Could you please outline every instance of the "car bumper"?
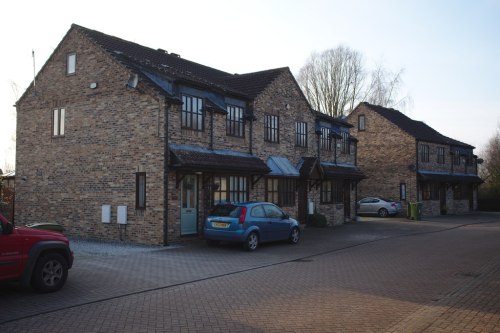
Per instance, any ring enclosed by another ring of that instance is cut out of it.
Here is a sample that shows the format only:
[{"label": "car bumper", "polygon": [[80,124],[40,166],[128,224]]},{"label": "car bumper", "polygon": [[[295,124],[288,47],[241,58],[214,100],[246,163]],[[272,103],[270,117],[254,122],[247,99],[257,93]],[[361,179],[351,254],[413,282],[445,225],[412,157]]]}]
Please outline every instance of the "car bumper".
[{"label": "car bumper", "polygon": [[233,242],[243,242],[246,238],[247,235],[244,230],[228,230],[208,228],[204,228],[204,238],[209,240],[213,240]]}]

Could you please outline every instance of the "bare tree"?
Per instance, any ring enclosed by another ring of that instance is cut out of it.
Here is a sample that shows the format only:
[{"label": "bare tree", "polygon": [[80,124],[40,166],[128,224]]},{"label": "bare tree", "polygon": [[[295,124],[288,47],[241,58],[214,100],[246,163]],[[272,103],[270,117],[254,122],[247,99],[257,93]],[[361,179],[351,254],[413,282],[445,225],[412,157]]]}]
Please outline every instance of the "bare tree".
[{"label": "bare tree", "polygon": [[298,81],[312,107],[317,110],[334,117],[342,116],[349,113],[359,102],[366,101],[370,103],[387,107],[396,107],[404,110],[411,105],[411,98],[407,96],[399,98],[399,91],[402,85],[402,76],[403,70],[393,73],[386,69],[380,64],[372,71],[365,69],[361,53],[344,46],[340,46],[334,49],[327,50],[319,54],[313,53],[299,72]]},{"label": "bare tree", "polygon": [[483,153],[484,158],[484,162],[480,169],[480,173],[485,183],[483,187],[487,190],[496,192],[498,195],[500,192],[500,123],[499,123],[496,134],[490,139]]},{"label": "bare tree", "polygon": [[359,97],[364,79],[364,73],[362,63],[362,57],[360,53],[344,46],[340,46],[336,48],[327,50],[319,54],[314,52],[299,72],[298,81],[305,94],[313,108],[334,117],[342,116],[347,111],[351,110]]}]

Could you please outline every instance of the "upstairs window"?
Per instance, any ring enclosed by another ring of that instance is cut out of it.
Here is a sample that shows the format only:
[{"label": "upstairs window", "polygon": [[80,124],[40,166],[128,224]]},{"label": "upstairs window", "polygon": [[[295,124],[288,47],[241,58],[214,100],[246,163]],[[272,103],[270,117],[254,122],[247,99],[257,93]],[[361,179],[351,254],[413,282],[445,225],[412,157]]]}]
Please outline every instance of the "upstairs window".
[{"label": "upstairs window", "polygon": [[331,134],[330,136],[331,131],[330,129],[325,127],[321,127],[320,147],[321,149],[330,151],[332,149],[331,138]]},{"label": "upstairs window", "polygon": [[227,135],[240,137],[244,137],[244,112],[243,108],[235,106],[229,105],[227,107],[228,114],[227,115],[227,122],[226,126],[227,130]]},{"label": "upstairs window", "polygon": [[301,147],[307,147],[307,123],[305,122],[296,122],[296,146]]},{"label": "upstairs window", "polygon": [[456,165],[460,165],[460,163],[461,157],[460,152],[459,150],[455,150],[453,156],[453,164]]},{"label": "upstairs window", "polygon": [[67,75],[72,75],[76,73],[76,53],[71,53],[67,55]]},{"label": "upstairs window", "polygon": [[182,95],[182,103],[183,101],[182,109],[181,124],[182,128],[186,129],[190,129],[199,131],[203,130],[204,117],[203,116],[203,100],[197,97],[185,95]]},{"label": "upstairs window", "polygon": [[274,143],[278,143],[279,141],[279,117],[274,115],[267,114],[266,116],[265,114],[265,122],[264,127],[265,131],[264,136],[265,141]]},{"label": "upstairs window", "polygon": [[349,154],[350,152],[350,146],[349,137],[350,137],[348,132],[341,132],[342,139],[341,140],[341,153],[345,154]]},{"label": "upstairs window", "polygon": [[427,145],[421,145],[420,148],[420,158],[421,162],[429,162],[429,146]]},{"label": "upstairs window", "polygon": [[437,163],[440,164],[444,164],[445,162],[445,151],[444,147],[438,147],[437,154]]},{"label": "upstairs window", "polygon": [[365,129],[365,115],[359,115],[358,118],[358,130],[360,131],[364,131]]},{"label": "upstairs window", "polygon": [[144,172],[139,172],[137,173],[136,174],[136,210],[145,210],[146,208],[146,173]]},{"label": "upstairs window", "polygon": [[64,136],[65,130],[65,110],[64,108],[60,108],[58,109],[54,109],[52,113],[52,123],[53,131],[52,135],[55,137]]}]

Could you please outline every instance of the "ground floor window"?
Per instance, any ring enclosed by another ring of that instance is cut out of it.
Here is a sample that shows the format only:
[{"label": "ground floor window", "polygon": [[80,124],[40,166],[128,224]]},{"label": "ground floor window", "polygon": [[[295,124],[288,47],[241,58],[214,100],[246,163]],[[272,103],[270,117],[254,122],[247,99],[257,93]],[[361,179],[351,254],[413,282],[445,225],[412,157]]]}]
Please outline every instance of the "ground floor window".
[{"label": "ground floor window", "polygon": [[406,200],[406,183],[400,183],[400,200]]},{"label": "ground floor window", "polygon": [[266,201],[271,202],[283,207],[295,205],[295,195],[296,183],[295,179],[291,178],[266,178]]},{"label": "ground floor window", "polygon": [[460,200],[464,199],[464,193],[462,184],[454,184],[453,187],[453,199],[456,200]]},{"label": "ground floor window", "polygon": [[435,183],[424,183],[422,186],[422,200],[439,200],[439,184]]},{"label": "ground floor window", "polygon": [[136,210],[145,210],[146,208],[146,173],[144,172],[139,172],[137,173],[136,174]]},{"label": "ground floor window", "polygon": [[214,204],[226,202],[243,202],[248,201],[248,196],[247,177],[243,176],[214,176],[213,201]]},{"label": "ground floor window", "polygon": [[330,203],[343,203],[344,195],[343,187],[342,185],[342,181],[336,180],[327,180],[323,181],[321,187],[320,202],[325,204]]}]

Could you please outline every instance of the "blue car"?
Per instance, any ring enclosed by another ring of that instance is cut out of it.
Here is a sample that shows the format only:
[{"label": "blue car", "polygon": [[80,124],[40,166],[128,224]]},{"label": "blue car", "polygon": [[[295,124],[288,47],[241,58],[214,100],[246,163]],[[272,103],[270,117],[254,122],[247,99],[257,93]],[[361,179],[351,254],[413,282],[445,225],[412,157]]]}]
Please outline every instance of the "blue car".
[{"label": "blue car", "polygon": [[204,232],[204,236],[210,246],[222,241],[243,243],[245,249],[249,251],[255,251],[261,242],[287,240],[292,244],[297,244],[300,239],[300,229],[298,221],[285,214],[279,207],[271,203],[265,202],[251,202],[247,203],[225,204],[219,204],[214,207],[205,221]]}]

